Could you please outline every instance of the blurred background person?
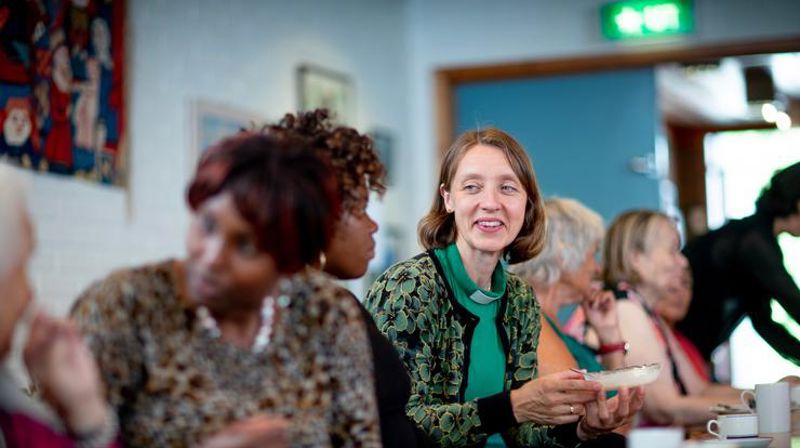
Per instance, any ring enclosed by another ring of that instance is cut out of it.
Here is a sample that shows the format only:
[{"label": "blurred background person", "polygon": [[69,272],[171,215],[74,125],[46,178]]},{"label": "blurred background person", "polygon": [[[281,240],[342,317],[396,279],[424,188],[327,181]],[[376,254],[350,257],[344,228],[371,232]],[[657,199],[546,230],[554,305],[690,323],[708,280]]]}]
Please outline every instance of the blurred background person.
[{"label": "blurred background person", "polygon": [[[549,198],[544,203],[547,219],[547,234],[543,250],[539,255],[523,263],[512,265],[509,270],[519,275],[533,287],[542,309],[542,333],[538,350],[541,375],[576,366],[590,372],[624,367],[627,343],[623,340],[618,323],[615,298],[612,292],[602,290],[597,283],[601,270],[597,258],[603,240],[604,230],[602,217],[574,199],[560,198]],[[562,306],[576,303],[580,304],[588,323],[599,338],[599,346],[592,347],[562,331],[557,314]],[[549,339],[545,340],[545,334],[555,334]],[[563,362],[564,349],[568,359]]]},{"label": "blurred background person", "polygon": [[[49,318],[40,312],[36,312],[27,267],[35,246],[33,228],[25,201],[25,188],[19,176],[7,165],[0,163],[0,360],[3,364],[0,371],[0,446],[17,447],[95,447],[116,446],[117,424],[116,416],[105,401],[103,389],[94,360],[75,329],[66,322]],[[27,397],[9,372],[8,361],[16,328],[22,325],[30,325],[25,350],[25,362],[30,376],[34,379],[44,404]],[[26,313],[33,318],[31,322],[24,323]]]},{"label": "blurred background person", "polygon": [[772,320],[771,302],[773,298],[796,322],[800,322],[800,289],[784,265],[783,254],[776,238],[785,232],[795,237],[800,236],[800,161],[777,172],[762,192],[756,203],[756,213],[743,219],[731,221],[720,228],[698,237],[688,243],[684,250],[694,277],[693,298],[685,319],[678,323],[678,327],[699,349],[706,361],[710,360],[712,352],[722,343],[728,340],[732,332],[744,317],[750,317],[754,328],[778,353],[796,364],[800,364],[800,341],[782,325]]},{"label": "blurred background person", "polygon": [[670,343],[676,353],[677,373],[685,385],[697,395],[713,397],[717,397],[722,402],[736,402],[740,397],[741,391],[728,385],[712,382],[710,365],[704,360],[696,346],[677,329],[676,325],[684,319],[692,301],[692,280],[691,271],[687,268],[682,271],[676,282],[668,285],[666,292],[653,308],[655,312],[669,328]]},{"label": "blurred background person", "polygon": [[529,285],[515,275],[506,272],[501,257],[515,264],[537,255],[543,247],[546,232],[545,213],[533,168],[524,149],[508,134],[492,127],[459,135],[443,157],[437,190],[430,211],[418,224],[418,237],[426,252],[392,266],[377,279],[368,292],[366,304],[375,317],[378,328],[392,341],[412,375],[412,390],[407,413],[439,446],[502,446],[507,442],[513,446],[577,445],[624,446],[624,439],[606,433],[625,421],[641,407],[641,393],[621,389],[619,395],[608,402],[598,383],[585,381],[580,373],[566,371],[538,378],[536,353],[540,328],[539,305]]},{"label": "blurred background person", "polygon": [[628,365],[661,364],[661,370],[657,381],[646,386],[642,425],[661,425],[690,426],[705,423],[716,415],[709,409],[716,404],[734,404],[739,402],[739,396],[728,386],[720,386],[710,383],[689,346],[681,342],[681,337],[674,329],[674,324],[684,316],[689,299],[687,291],[678,289],[686,280],[687,261],[680,251],[680,239],[674,222],[661,212],[647,210],[635,210],[621,214],[613,221],[606,235],[603,263],[603,279],[607,286],[615,288],[620,299],[617,305],[619,322],[624,340],[631,341],[627,361]]},{"label": "blurred background person", "polygon": [[318,273],[302,271],[317,260],[330,241],[340,206],[334,173],[305,143],[286,141],[279,143],[262,134],[244,132],[219,142],[205,153],[187,190],[187,201],[193,213],[187,237],[187,257],[120,271],[91,286],[78,300],[71,313],[90,342],[120,421],[123,440],[129,446],[187,446],[202,443],[208,447],[263,446],[379,446],[380,439],[371,363],[365,325],[357,307]]},{"label": "blurred background person", "polygon": [[[376,151],[372,139],[348,127],[332,125],[327,110],[317,110],[310,112],[302,112],[295,115],[287,114],[278,124],[264,128],[268,134],[279,139],[283,137],[308,139],[321,156],[329,161],[338,180],[339,194],[342,200],[342,212],[337,222],[331,243],[315,266],[337,279],[346,280],[361,278],[367,271],[369,262],[375,255],[375,242],[373,236],[378,229],[378,224],[368,215],[367,208],[371,191],[381,195],[385,192],[385,168]],[[342,287],[342,294],[360,308],[366,322],[372,353],[383,447],[412,447],[424,444],[425,437],[410,420],[405,412],[411,389],[409,376],[393,345],[377,328],[371,316],[358,299]]]}]

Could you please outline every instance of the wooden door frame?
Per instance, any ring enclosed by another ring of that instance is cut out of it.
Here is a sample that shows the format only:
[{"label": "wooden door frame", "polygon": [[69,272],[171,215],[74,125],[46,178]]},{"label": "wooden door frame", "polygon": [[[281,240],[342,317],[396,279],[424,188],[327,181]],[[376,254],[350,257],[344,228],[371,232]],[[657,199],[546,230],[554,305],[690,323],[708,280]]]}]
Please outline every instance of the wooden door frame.
[{"label": "wooden door frame", "polygon": [[653,66],[660,63],[679,62],[699,62],[723,57],[800,51],[800,34],[789,37],[770,40],[701,45],[690,48],[673,48],[655,49],[643,48],[634,52],[622,52],[597,55],[532,60],[495,64],[458,66],[439,69],[435,73],[435,98],[437,149],[440,157],[454,138],[455,90],[460,84],[484,81],[498,81],[542,76],[572,74]]}]

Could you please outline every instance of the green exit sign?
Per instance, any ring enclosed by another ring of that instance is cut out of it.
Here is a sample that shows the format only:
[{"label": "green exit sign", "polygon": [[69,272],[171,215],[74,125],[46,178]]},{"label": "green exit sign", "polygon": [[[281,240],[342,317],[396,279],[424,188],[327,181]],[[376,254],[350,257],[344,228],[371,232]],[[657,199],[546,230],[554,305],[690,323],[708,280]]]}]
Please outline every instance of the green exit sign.
[{"label": "green exit sign", "polygon": [[601,20],[602,30],[605,37],[612,40],[634,39],[639,38],[665,36],[692,32],[694,27],[694,20],[691,0],[629,0],[606,4],[601,7]]}]

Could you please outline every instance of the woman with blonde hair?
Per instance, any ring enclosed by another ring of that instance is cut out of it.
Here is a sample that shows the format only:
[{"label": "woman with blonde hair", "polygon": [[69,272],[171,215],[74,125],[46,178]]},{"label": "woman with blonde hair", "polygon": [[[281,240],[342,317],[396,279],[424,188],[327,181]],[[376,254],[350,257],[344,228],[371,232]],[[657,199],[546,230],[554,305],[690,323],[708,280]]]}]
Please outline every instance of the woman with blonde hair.
[{"label": "woman with blonde hair", "polygon": [[622,443],[617,437],[604,434],[628,419],[641,405],[641,395],[621,388],[619,396],[607,402],[598,383],[583,380],[582,374],[568,371],[537,378],[537,347],[539,331],[539,306],[530,287],[515,275],[506,272],[503,260],[516,264],[540,253],[546,233],[544,205],[530,160],[521,145],[502,130],[489,128],[463,133],[444,155],[433,205],[418,227],[419,240],[427,252],[392,266],[377,279],[368,292],[366,305],[376,319],[377,326],[394,344],[412,377],[412,390],[406,414],[440,446],[509,445],[533,446]]},{"label": "woman with blonde hair", "polygon": [[666,425],[689,426],[704,423],[715,416],[709,409],[716,403],[738,404],[738,392],[727,386],[714,384],[703,378],[693,365],[691,352],[680,342],[680,335],[674,331],[674,323],[683,317],[676,309],[684,314],[688,303],[685,298],[674,297],[675,287],[685,281],[687,261],[680,251],[680,239],[674,222],[663,213],[649,210],[634,210],[619,215],[609,228],[605,241],[603,279],[607,286],[612,287],[617,291],[619,320],[624,338],[632,343],[626,360],[633,365],[658,363],[662,366],[658,379],[647,387],[641,425]]}]

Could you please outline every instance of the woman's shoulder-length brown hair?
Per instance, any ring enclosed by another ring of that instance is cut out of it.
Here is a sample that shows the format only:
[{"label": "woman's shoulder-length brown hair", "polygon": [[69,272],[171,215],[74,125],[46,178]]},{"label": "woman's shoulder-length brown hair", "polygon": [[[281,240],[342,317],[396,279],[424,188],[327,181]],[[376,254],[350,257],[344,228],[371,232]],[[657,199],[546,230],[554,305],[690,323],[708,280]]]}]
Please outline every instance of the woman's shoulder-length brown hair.
[{"label": "woman's shoulder-length brown hair", "polygon": [[607,287],[616,287],[621,281],[636,286],[641,280],[633,267],[633,255],[637,252],[646,252],[660,225],[674,226],[674,221],[664,213],[655,210],[645,209],[638,209],[624,212],[615,218],[607,231],[603,251],[603,281]]},{"label": "woman's shoulder-length brown hair", "polygon": [[447,212],[443,199],[439,191],[440,186],[449,191],[460,161],[471,148],[480,145],[492,146],[504,152],[514,173],[518,178],[527,196],[525,216],[521,230],[512,243],[505,250],[509,263],[519,263],[536,256],[543,248],[546,229],[545,213],[538,184],[532,164],[524,148],[510,135],[499,129],[492,127],[468,131],[460,135],[449,148],[442,160],[439,179],[430,210],[420,221],[418,227],[418,236],[420,244],[426,249],[445,247],[456,240],[456,228],[453,214]]}]

